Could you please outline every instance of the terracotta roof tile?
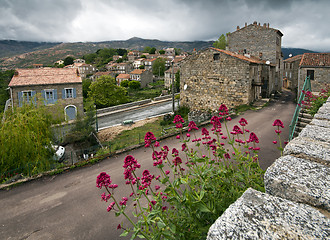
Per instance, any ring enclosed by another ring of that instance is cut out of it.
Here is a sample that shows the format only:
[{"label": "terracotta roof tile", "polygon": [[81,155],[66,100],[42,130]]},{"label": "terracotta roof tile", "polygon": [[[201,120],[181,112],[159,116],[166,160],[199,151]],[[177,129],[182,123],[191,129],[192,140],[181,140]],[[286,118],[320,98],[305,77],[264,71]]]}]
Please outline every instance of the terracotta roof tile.
[{"label": "terracotta roof tile", "polygon": [[8,86],[11,87],[19,86],[42,85],[55,84],[76,83],[81,83],[82,81],[81,77],[77,73],[77,69],[67,68],[40,68],[38,69],[17,69],[15,73]]},{"label": "terracotta roof tile", "polygon": [[130,77],[130,75],[128,74],[120,74],[115,78],[120,79],[129,79]]},{"label": "terracotta roof tile", "polygon": [[131,72],[129,73],[132,74],[141,74],[145,71],[147,70],[144,69],[136,69]]},{"label": "terracotta roof tile", "polygon": [[300,62],[300,66],[321,67],[329,67],[330,65],[330,53],[304,53],[302,58]]},{"label": "terracotta roof tile", "polygon": [[300,61],[303,55],[301,54],[299,55],[297,55],[290,58],[284,60],[284,62],[288,62],[289,63],[299,60]]},{"label": "terracotta roof tile", "polygon": [[262,61],[257,58],[252,56],[250,57],[248,57],[238,54],[235,53],[227,50],[224,50],[216,48],[211,47],[211,49],[218,51],[231,56],[234,57],[238,58],[239,59],[253,63],[257,63],[262,64],[265,62],[263,61]]}]

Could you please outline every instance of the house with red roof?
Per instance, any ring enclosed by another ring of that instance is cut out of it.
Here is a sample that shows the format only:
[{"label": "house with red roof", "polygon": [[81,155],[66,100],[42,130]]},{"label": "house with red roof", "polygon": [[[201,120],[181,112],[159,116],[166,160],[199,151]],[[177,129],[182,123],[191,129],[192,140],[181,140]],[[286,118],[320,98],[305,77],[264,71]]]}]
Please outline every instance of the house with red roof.
[{"label": "house with red roof", "polygon": [[310,77],[312,92],[321,92],[321,90],[330,87],[330,53],[304,53],[302,57],[299,65],[298,82],[298,93],[300,93],[307,75]]},{"label": "house with red roof", "polygon": [[119,74],[116,78],[117,85],[120,86],[120,83],[125,80],[130,80],[130,74],[126,74],[123,73]]},{"label": "house with red roof", "polygon": [[275,70],[276,66],[257,57],[249,56],[236,53],[211,47],[193,54],[182,61],[180,72],[180,104],[186,105],[193,111],[216,111],[221,104],[226,104],[229,109],[239,105],[248,104],[260,98],[264,95],[269,95],[274,89]]},{"label": "house with red roof", "polygon": [[136,69],[129,73],[130,75],[130,80],[132,80],[139,81],[141,84],[141,88],[143,88],[147,86],[147,84],[153,82],[153,76],[152,72],[145,69]]},{"label": "house with red roof", "polygon": [[71,68],[40,68],[36,69],[17,69],[8,86],[9,86],[11,101],[11,106],[23,106],[23,104],[28,104],[32,103],[36,105],[41,104],[49,106],[53,106],[57,104],[57,107],[52,109],[59,109],[60,113],[64,113],[65,119],[70,120],[76,119],[77,114],[83,114],[84,111],[83,106],[82,80],[78,70]]}]

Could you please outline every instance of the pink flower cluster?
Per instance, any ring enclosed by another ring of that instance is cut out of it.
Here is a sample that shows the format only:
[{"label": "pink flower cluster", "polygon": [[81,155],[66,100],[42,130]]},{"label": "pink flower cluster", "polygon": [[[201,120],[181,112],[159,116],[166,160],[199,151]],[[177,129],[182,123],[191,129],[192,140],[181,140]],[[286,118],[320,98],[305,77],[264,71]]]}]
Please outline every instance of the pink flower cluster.
[{"label": "pink flower cluster", "polygon": [[195,122],[194,121],[190,121],[188,125],[188,129],[189,127],[188,132],[189,132],[193,130],[193,129],[198,130],[198,128]]},{"label": "pink flower cluster", "polygon": [[132,183],[135,184],[136,180],[133,176],[133,171],[137,170],[136,169],[141,167],[141,166],[137,161],[132,155],[129,155],[125,158],[123,167],[125,168],[124,173],[124,178],[127,179],[126,184]]},{"label": "pink flower cluster", "polygon": [[[145,139],[144,137],[145,143],[145,147],[149,147],[151,145],[152,141],[157,141],[156,140],[156,138],[152,132],[147,132],[145,135]],[[156,146],[158,145],[157,142],[156,142]]]},{"label": "pink flower cluster", "polygon": [[183,118],[179,115],[176,115],[174,118],[173,123],[176,123],[176,128],[183,128],[182,122],[183,124],[184,122]]},{"label": "pink flower cluster", "polygon": [[96,186],[101,189],[104,185],[104,187],[109,187],[109,186],[111,183],[112,182],[110,176],[105,172],[101,172],[97,177],[96,182]]},{"label": "pink flower cluster", "polygon": [[219,115],[222,116],[228,115],[228,109],[225,104],[222,104],[219,108]]}]

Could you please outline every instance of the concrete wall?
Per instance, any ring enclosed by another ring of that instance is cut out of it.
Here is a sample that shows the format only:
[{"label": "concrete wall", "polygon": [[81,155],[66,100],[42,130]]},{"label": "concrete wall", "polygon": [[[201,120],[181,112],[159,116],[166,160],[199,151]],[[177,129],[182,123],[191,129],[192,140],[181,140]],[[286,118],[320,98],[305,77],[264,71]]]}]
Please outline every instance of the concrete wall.
[{"label": "concrete wall", "polygon": [[330,239],[330,196],[329,192],[330,178],[330,97],[327,102],[321,107],[310,124],[305,127],[297,138],[293,139],[284,149],[284,155],[276,160],[267,170],[265,174],[265,183],[266,193],[259,192],[253,189],[249,189],[219,217],[215,223],[210,227],[207,240],[232,239]]}]

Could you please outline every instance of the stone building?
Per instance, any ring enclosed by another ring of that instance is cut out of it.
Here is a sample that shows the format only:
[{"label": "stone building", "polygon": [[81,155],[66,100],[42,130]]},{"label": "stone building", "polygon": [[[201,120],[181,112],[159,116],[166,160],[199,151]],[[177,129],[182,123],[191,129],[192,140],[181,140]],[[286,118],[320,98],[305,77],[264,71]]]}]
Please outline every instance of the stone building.
[{"label": "stone building", "polygon": [[180,103],[187,106],[193,111],[214,111],[218,109],[221,104],[225,104],[229,107],[233,107],[244,104],[248,104],[262,96],[262,88],[268,94],[272,91],[271,87],[273,86],[274,80],[275,66],[266,63],[258,58],[245,56],[225,50],[216,49],[211,47],[194,54],[186,58],[181,65],[180,74]]},{"label": "stone building", "polygon": [[330,53],[304,53],[300,62],[299,67],[298,88],[298,92],[300,93],[306,77],[308,76],[310,77],[312,90],[314,92],[319,92],[323,89],[330,86]]},{"label": "stone building", "polygon": [[297,89],[298,83],[298,72],[299,66],[302,56],[303,55],[297,55],[284,60],[283,79],[283,87],[287,88],[292,90]]},{"label": "stone building", "polygon": [[180,69],[176,67],[173,67],[173,71],[172,71],[172,67],[169,68],[169,69],[164,72],[164,87],[168,89],[169,89],[172,84],[172,72],[174,73],[173,79],[175,82],[175,75]]},{"label": "stone building", "polygon": [[275,71],[275,90],[281,90],[282,82],[283,58],[281,48],[281,39],[283,35],[279,30],[269,27],[269,24],[263,24],[263,26],[255,22],[249,25],[245,24],[245,27],[241,28],[237,25],[237,30],[233,32],[228,34],[227,38],[228,44],[228,50],[233,52],[238,53],[255,56],[259,56],[263,60],[268,61],[272,64],[276,66]]},{"label": "stone building", "polygon": [[[12,106],[21,106],[25,103],[42,104],[50,107],[55,114],[64,114],[66,120],[72,120],[76,118],[77,114],[84,114],[83,104],[82,85],[82,80],[77,69],[67,68],[40,68],[38,69],[17,69],[8,86],[9,86]],[[56,112],[59,109],[60,113]],[[41,97],[39,102],[39,96]],[[56,106],[52,108],[51,106]]]},{"label": "stone building", "polygon": [[130,80],[132,80],[139,81],[141,84],[141,88],[143,88],[147,86],[147,84],[153,82],[153,76],[152,72],[144,69],[136,69],[129,73],[130,75]]}]

